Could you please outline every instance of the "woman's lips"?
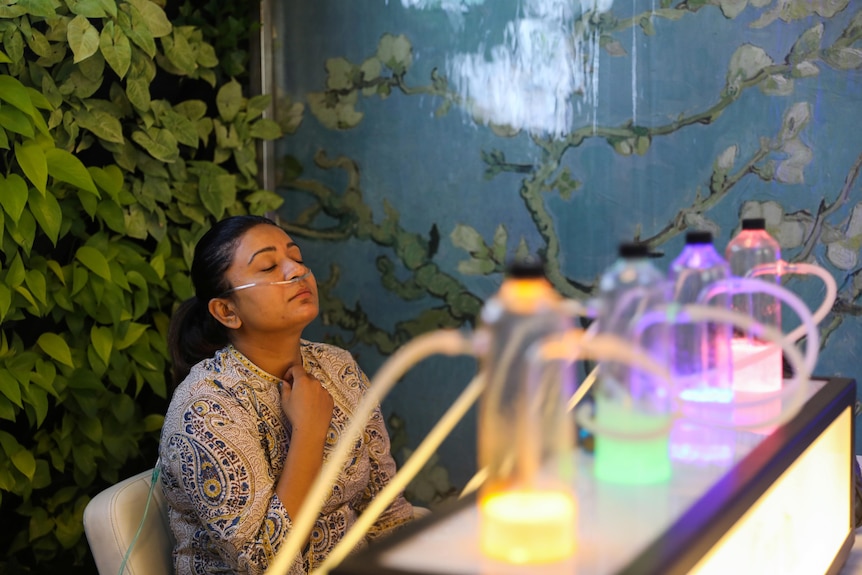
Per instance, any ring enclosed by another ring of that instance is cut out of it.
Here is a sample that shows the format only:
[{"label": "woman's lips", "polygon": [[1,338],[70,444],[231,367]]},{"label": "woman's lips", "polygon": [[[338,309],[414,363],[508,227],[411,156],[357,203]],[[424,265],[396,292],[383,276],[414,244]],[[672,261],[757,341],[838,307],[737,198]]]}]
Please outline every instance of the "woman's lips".
[{"label": "woman's lips", "polygon": [[290,300],[296,299],[305,295],[311,295],[311,291],[309,288],[305,287],[296,292],[295,295],[290,298]]}]

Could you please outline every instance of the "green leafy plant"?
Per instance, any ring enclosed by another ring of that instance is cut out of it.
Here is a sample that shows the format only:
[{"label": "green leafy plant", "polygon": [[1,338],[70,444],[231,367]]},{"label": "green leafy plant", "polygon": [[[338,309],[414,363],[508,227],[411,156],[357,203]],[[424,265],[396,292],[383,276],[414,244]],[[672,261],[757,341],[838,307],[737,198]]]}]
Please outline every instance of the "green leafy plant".
[{"label": "green leafy plant", "polygon": [[86,558],[81,515],[92,494],[129,473],[152,465],[167,398],[168,351],[165,337],[172,307],[193,294],[187,273],[196,240],[212,221],[231,213],[268,213],[283,201],[277,194],[258,189],[256,143],[283,135],[280,126],[262,116],[270,101],[267,96],[246,97],[241,83],[217,73],[220,58],[199,27],[173,25],[160,4],[149,0],[30,0],[0,3],[0,349],[0,512],[15,535],[5,541],[0,571],[7,572],[62,558],[67,566]]}]

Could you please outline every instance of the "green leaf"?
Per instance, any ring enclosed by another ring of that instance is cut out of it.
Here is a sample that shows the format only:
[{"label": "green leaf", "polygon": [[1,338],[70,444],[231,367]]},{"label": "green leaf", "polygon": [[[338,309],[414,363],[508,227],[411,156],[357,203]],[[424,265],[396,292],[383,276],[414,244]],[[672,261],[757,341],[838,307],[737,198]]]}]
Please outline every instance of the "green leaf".
[{"label": "green leaf", "polygon": [[135,343],[146,331],[148,326],[147,325],[134,322],[131,322],[124,336],[115,342],[116,348],[118,350],[123,350]]},{"label": "green leaf", "polygon": [[259,117],[268,109],[272,100],[271,96],[267,94],[262,94],[260,95],[253,96],[248,100],[247,107],[247,119],[253,119]]},{"label": "green leaf", "polygon": [[95,443],[101,443],[103,432],[101,423],[98,418],[80,418],[78,429],[83,433],[83,435]]},{"label": "green leaf", "polygon": [[179,151],[177,139],[169,130],[150,127],[146,132],[138,130],[132,133],[132,140],[148,151],[152,157],[163,162],[172,163],[176,161],[179,156]]},{"label": "green leaf", "polygon": [[28,90],[20,81],[13,77],[4,74],[0,76],[0,100],[8,103],[17,108],[21,111],[32,117],[38,113],[35,109]]},{"label": "green leaf", "polygon": [[0,125],[7,130],[24,136],[32,139],[35,135],[34,127],[32,119],[23,112],[15,107],[8,105],[2,105],[0,108]]},{"label": "green leaf", "polygon": [[25,449],[20,449],[20,450],[11,455],[10,458],[16,468],[26,476],[28,480],[32,480],[35,474],[36,468],[36,462],[32,453]]},{"label": "green leaf", "polygon": [[10,222],[7,228],[8,233],[18,245],[24,248],[26,254],[29,255],[31,249],[35,238],[36,230],[36,222],[32,214],[29,210],[25,210],[17,223]]},{"label": "green leaf", "polygon": [[46,305],[46,295],[47,291],[46,284],[46,280],[44,274],[40,271],[35,269],[27,270],[25,282],[30,292],[42,305]]},{"label": "green leaf", "polygon": [[16,253],[13,258],[7,269],[5,280],[5,284],[11,288],[15,288],[24,282],[26,271],[20,254]]},{"label": "green leaf", "polygon": [[125,214],[122,208],[117,203],[110,201],[104,200],[99,202],[95,214],[113,231],[122,234],[128,234],[125,219]]},{"label": "green leaf", "polygon": [[47,18],[57,16],[53,2],[50,0],[19,0],[17,3],[18,6],[26,10],[27,13],[33,16],[45,17]]},{"label": "green leaf", "polygon": [[126,233],[130,237],[142,240],[147,239],[147,216],[140,204],[129,205],[129,211],[123,215],[123,223],[126,229]]},{"label": "green leaf", "polygon": [[130,68],[132,55],[131,44],[128,38],[120,28],[114,26],[113,21],[108,21],[105,25],[100,35],[100,41],[99,45],[103,56],[110,67],[122,80]]},{"label": "green leaf", "polygon": [[19,382],[7,369],[0,369],[0,392],[14,404],[20,408],[23,408],[21,389]]},{"label": "green leaf", "polygon": [[65,341],[59,335],[49,332],[41,334],[36,343],[47,355],[63,364],[74,368],[75,366],[73,362],[70,349]]},{"label": "green leaf", "polygon": [[12,301],[12,291],[6,285],[0,284],[0,323],[4,320],[10,308]]},{"label": "green leaf", "polygon": [[185,116],[174,111],[168,110],[161,119],[162,126],[168,127],[179,143],[183,144],[190,147],[197,147],[199,141],[196,126]]},{"label": "green leaf", "polygon": [[88,246],[81,246],[76,253],[76,259],[81,262],[84,266],[97,275],[110,282],[111,278],[110,267],[107,260],[101,251],[95,248]]},{"label": "green leaf", "polygon": [[[16,421],[16,413],[17,411],[11,402],[0,394],[0,419],[4,419],[12,422]],[[4,487],[2,479],[0,479],[0,490],[4,490]]]},{"label": "green leaf", "polygon": [[45,194],[47,187],[48,168],[45,153],[41,146],[32,140],[27,140],[20,144],[16,142],[15,147],[15,156],[18,163],[24,173],[31,182],[41,193]]},{"label": "green leaf", "polygon": [[89,173],[84,165],[80,160],[70,153],[64,150],[57,148],[51,148],[45,152],[45,157],[47,162],[48,172],[53,178],[73,185],[83,190],[90,192],[99,197],[99,193]]},{"label": "green leaf", "polygon": [[28,196],[28,187],[26,181],[18,175],[13,173],[4,179],[0,174],[0,189],[4,190],[0,194],[0,204],[13,221],[17,223],[26,205]]},{"label": "green leaf", "polygon": [[199,120],[205,116],[207,111],[206,103],[201,100],[187,100],[174,106],[174,111],[183,115],[193,122]]},{"label": "green leaf", "polygon": [[164,37],[162,42],[165,55],[173,66],[177,68],[178,75],[193,75],[197,69],[197,63],[193,49],[184,35],[175,31],[172,35]]},{"label": "green leaf", "polygon": [[226,122],[232,122],[242,108],[243,104],[242,87],[236,80],[232,80],[219,89],[216,99],[217,107],[221,118]]},{"label": "green leaf", "polygon": [[284,198],[278,194],[267,190],[258,190],[246,196],[245,200],[250,206],[250,212],[259,215],[263,215],[280,207],[284,202]]},{"label": "green leaf", "polygon": [[145,112],[149,111],[150,105],[149,81],[144,77],[132,76],[127,77],[126,88],[126,96],[134,107],[140,111]]},{"label": "green leaf", "polygon": [[89,18],[105,18],[108,14],[102,1],[100,0],[66,0],[69,10],[74,14]]},{"label": "green leaf", "polygon": [[110,363],[110,358],[113,345],[113,337],[110,329],[106,327],[102,327],[94,325],[91,330],[91,341],[94,349],[101,360],[107,365]]},{"label": "green leaf", "polygon": [[43,231],[50,240],[56,247],[62,222],[62,210],[57,200],[53,194],[40,194],[37,190],[32,189],[29,195],[29,206],[30,210]]},{"label": "green leaf", "polygon": [[31,424],[35,427],[40,427],[47,415],[49,407],[47,392],[39,387],[30,385],[26,388],[25,392],[26,396],[25,403],[29,404],[33,411],[35,416],[35,420],[31,420]]},{"label": "green leaf", "polygon": [[29,96],[30,100],[35,108],[47,110],[53,110],[54,106],[50,102],[45,95],[35,89],[28,86],[26,89]]},{"label": "green leaf", "polygon": [[148,0],[130,0],[131,4],[137,9],[144,23],[153,37],[158,38],[165,36],[171,33],[173,27],[162,8],[157,4]]},{"label": "green leaf", "polygon": [[91,132],[103,140],[120,144],[124,143],[124,138],[120,121],[117,118],[105,111],[96,109],[91,111],[82,109],[77,111],[75,117],[79,126]]},{"label": "green leaf", "polygon": [[88,170],[95,184],[113,198],[117,198],[120,193],[123,189],[124,183],[124,178],[122,170],[116,165],[109,165],[104,168],[93,167],[89,167]]},{"label": "green leaf", "polygon": [[99,33],[86,17],[78,15],[69,22],[67,26],[67,38],[74,55],[74,63],[78,63],[90,57],[98,51],[100,43]]},{"label": "green leaf", "polygon": [[218,219],[222,217],[226,208],[234,203],[236,198],[236,180],[234,175],[220,175],[213,177],[208,175],[201,178],[199,185],[199,193],[201,202],[208,211]]},{"label": "green leaf", "polygon": [[49,517],[47,511],[39,507],[31,516],[29,522],[29,534],[28,541],[32,543],[34,541],[51,533],[54,528],[55,524],[53,517]]},{"label": "green leaf", "polygon": [[282,134],[279,124],[277,122],[267,119],[260,119],[252,125],[249,133],[251,137],[267,140],[274,140],[280,138]]}]

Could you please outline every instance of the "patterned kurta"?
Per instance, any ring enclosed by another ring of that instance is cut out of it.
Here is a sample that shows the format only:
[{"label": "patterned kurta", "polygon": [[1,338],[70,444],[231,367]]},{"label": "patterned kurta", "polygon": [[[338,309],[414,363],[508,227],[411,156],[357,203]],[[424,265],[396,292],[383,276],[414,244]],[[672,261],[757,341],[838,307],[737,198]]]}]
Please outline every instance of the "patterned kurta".
[{"label": "patterned kurta", "polygon": [[[263,573],[291,531],[291,520],[274,490],[284,464],[291,437],[291,428],[280,407],[279,379],[259,369],[231,345],[193,367],[188,377],[176,389],[166,415],[160,445],[161,479],[170,514],[170,522],[177,542],[174,557],[177,574]],[[291,567],[290,574],[305,573],[319,565],[374,496],[395,474],[395,464],[390,454],[388,436],[379,406],[374,412],[328,496],[305,549]],[[324,449],[324,461],[332,452],[368,386],[368,379],[348,352],[333,346],[301,341],[301,353],[304,369],[325,387],[334,400],[333,414]],[[377,520],[362,545],[412,518],[412,506],[400,495]]]}]

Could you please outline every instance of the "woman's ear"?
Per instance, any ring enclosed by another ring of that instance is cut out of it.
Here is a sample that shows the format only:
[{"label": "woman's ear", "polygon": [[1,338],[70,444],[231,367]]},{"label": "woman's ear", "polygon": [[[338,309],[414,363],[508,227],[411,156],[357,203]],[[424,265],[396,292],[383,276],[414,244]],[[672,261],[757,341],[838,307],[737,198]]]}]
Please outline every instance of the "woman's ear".
[{"label": "woman's ear", "polygon": [[237,329],[241,326],[242,322],[231,301],[225,298],[212,298],[208,304],[208,309],[211,314],[216,320],[229,329]]}]

